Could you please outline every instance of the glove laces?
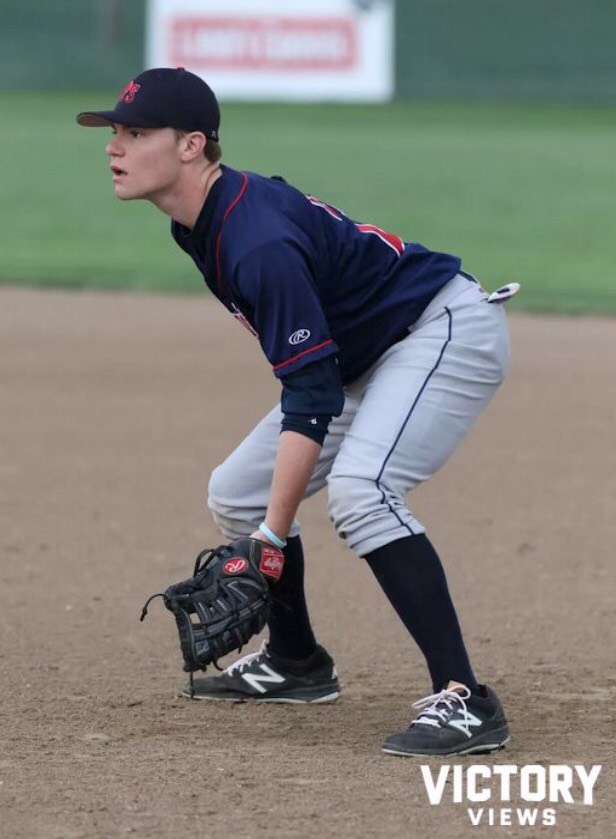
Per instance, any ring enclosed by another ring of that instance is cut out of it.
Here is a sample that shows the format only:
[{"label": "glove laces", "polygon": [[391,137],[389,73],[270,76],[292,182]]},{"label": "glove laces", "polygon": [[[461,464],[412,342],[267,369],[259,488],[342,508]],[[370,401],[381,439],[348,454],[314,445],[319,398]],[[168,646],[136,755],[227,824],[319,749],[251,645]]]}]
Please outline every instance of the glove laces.
[{"label": "glove laces", "polygon": [[145,603],[143,607],[141,612],[140,621],[144,620],[148,613],[149,604],[150,604],[152,600],[156,599],[158,597],[164,598],[164,593],[160,592],[149,597]]},{"label": "glove laces", "polygon": [[[221,546],[215,549],[207,548],[204,549],[197,555],[194,566],[193,577],[196,577],[199,573],[205,569],[210,558],[221,553],[226,546]],[[140,618],[140,622],[144,620],[148,613],[150,602],[158,597],[165,599],[165,596],[163,592],[159,592],[149,597],[143,606]]]}]

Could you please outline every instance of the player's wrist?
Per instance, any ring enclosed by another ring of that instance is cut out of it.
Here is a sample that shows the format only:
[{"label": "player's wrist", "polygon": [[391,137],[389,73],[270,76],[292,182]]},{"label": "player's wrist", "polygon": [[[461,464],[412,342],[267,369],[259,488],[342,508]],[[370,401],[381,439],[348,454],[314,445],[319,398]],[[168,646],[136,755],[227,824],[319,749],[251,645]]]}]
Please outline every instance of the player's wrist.
[{"label": "player's wrist", "polygon": [[258,531],[261,537],[265,537],[265,540],[279,549],[282,550],[287,544],[286,540],[277,535],[264,521],[259,526]]}]

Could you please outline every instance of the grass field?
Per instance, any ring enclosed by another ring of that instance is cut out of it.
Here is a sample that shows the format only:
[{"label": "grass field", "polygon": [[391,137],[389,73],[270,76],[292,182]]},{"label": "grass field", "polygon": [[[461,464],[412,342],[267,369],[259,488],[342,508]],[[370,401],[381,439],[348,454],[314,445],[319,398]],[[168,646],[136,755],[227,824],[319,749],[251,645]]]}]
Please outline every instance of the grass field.
[{"label": "grass field", "polygon": [[[406,102],[383,106],[289,105],[224,105],[222,132],[224,160],[235,167],[282,175],[297,186],[339,206],[357,220],[370,221],[426,246],[459,254],[468,270],[479,276],[488,289],[508,280],[519,280],[524,290],[512,305],[529,310],[616,313],[616,284],[612,275],[611,245],[616,227],[616,167],[614,157],[616,110],[564,106]],[[77,111],[113,105],[113,94],[0,94],[6,126],[0,136],[3,218],[0,231],[1,283],[201,292],[202,281],[190,262],[169,240],[167,219],[147,203],[118,203],[113,196],[104,149],[107,130],[84,130],[74,123]]]}]

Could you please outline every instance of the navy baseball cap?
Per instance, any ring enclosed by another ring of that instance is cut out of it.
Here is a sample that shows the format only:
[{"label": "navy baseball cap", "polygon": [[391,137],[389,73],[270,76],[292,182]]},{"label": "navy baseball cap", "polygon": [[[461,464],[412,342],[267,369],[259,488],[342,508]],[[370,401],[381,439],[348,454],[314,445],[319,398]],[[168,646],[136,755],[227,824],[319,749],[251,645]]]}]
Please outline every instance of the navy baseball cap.
[{"label": "navy baseball cap", "polygon": [[113,123],[134,127],[169,127],[189,131],[200,131],[209,139],[219,141],[220,110],[215,94],[203,79],[181,67],[177,68],[155,68],[144,71],[124,87],[113,110],[84,112],[78,114],[77,121],[81,126],[92,127],[108,126]]}]

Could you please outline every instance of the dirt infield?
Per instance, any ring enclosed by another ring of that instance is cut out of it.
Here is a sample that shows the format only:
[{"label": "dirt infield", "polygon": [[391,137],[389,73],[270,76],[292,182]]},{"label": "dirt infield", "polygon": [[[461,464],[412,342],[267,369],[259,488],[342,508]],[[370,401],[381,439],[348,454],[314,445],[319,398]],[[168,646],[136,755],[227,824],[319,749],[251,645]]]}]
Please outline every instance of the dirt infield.
[{"label": "dirt infield", "polygon": [[[613,320],[510,317],[514,365],[502,391],[448,465],[415,496],[414,506],[443,556],[476,670],[500,692],[514,733],[509,748],[495,756],[460,759],[457,765],[602,764],[593,806],[583,806],[578,784],[574,803],[522,802],[515,785],[510,805],[494,797],[482,805],[454,804],[449,782],[440,806],[430,806],[419,765],[428,762],[435,774],[444,762],[382,756],[381,738],[409,723],[411,701],[430,691],[423,664],[364,565],[334,537],[321,496],[303,507],[309,600],[319,637],[335,656],[344,690],[337,705],[314,708],[211,705],[178,698],[182,677],[174,626],[162,606],[154,605],[145,625],[137,620],[145,597],[186,574],[198,549],[220,542],[203,503],[208,473],[276,399],[278,389],[253,338],[206,297],[183,298],[1,289],[0,294],[0,667],[0,836],[4,839],[105,839],[119,837],[394,837],[505,836],[606,837],[615,834],[616,643],[614,545],[616,541],[616,329]],[[512,807],[512,826],[472,826],[466,807]],[[519,827],[517,807],[539,807],[538,827]],[[556,808],[556,827],[540,824],[546,807]]]}]

